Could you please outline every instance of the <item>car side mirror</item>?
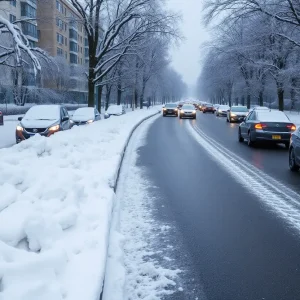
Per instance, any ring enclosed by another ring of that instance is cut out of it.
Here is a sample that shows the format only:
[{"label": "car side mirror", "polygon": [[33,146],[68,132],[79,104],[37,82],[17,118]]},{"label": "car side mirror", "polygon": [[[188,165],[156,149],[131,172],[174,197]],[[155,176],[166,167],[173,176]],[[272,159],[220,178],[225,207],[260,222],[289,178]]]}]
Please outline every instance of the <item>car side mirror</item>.
[{"label": "car side mirror", "polygon": [[62,122],[68,121],[69,119],[69,117],[67,116],[65,116],[62,118]]},{"label": "car side mirror", "polygon": [[22,121],[23,117],[18,117],[18,121]]}]

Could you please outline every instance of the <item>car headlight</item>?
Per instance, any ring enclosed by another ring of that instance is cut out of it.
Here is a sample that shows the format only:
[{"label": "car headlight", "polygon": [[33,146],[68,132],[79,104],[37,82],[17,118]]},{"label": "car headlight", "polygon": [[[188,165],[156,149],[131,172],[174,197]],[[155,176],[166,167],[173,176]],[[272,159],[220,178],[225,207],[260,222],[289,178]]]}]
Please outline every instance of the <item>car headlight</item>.
[{"label": "car headlight", "polygon": [[51,127],[47,129],[50,131],[54,132],[59,130],[60,126],[58,125],[53,125],[55,126],[51,126]]},{"label": "car headlight", "polygon": [[166,110],[166,108],[163,108],[163,110]]},{"label": "car headlight", "polygon": [[17,124],[16,130],[19,131],[23,131],[24,130],[22,126],[18,125]]},{"label": "car headlight", "polygon": [[181,109],[181,113],[184,113],[184,111],[185,110]]},{"label": "car headlight", "polygon": [[196,110],[193,110],[193,114],[196,114]]},{"label": "car headlight", "polygon": [[238,115],[234,114],[231,113],[230,116],[232,117],[236,117]]},{"label": "car headlight", "polygon": [[87,123],[89,123],[89,124],[94,122],[94,120],[88,120]]},{"label": "car headlight", "polygon": [[178,111],[177,107],[176,109],[175,107],[175,111]]}]

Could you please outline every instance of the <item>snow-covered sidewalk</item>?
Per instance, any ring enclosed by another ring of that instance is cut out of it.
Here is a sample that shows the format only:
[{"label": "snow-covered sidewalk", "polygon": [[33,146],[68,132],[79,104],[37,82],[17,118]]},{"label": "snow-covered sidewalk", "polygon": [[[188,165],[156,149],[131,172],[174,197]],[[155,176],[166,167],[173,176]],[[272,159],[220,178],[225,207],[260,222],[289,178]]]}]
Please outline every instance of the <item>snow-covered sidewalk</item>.
[{"label": "snow-covered sidewalk", "polygon": [[77,127],[65,132],[60,132],[48,138],[36,136],[10,148],[0,150],[0,279],[1,283],[0,300],[98,300],[101,292],[104,275],[111,217],[114,200],[114,186],[123,150],[132,129],[142,120],[156,113],[158,108],[147,110],[139,110],[119,117],[115,117],[86,126]]}]

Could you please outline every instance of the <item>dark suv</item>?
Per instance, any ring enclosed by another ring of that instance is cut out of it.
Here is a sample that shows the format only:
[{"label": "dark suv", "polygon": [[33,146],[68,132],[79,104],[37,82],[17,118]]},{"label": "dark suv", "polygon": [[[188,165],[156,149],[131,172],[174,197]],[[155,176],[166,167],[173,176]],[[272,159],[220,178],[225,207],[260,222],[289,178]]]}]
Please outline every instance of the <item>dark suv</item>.
[{"label": "dark suv", "polygon": [[163,109],[163,115],[164,117],[168,115],[173,116],[178,116],[178,108],[176,104],[172,103],[168,103],[168,105],[167,103]]},{"label": "dark suv", "polygon": [[24,117],[17,118],[21,122],[17,125],[16,132],[16,142],[18,143],[35,135],[35,134],[39,134],[43,136],[49,136],[59,131],[67,130],[71,128],[71,124],[69,116],[66,108],[60,105],[37,105],[30,108],[27,112]]}]

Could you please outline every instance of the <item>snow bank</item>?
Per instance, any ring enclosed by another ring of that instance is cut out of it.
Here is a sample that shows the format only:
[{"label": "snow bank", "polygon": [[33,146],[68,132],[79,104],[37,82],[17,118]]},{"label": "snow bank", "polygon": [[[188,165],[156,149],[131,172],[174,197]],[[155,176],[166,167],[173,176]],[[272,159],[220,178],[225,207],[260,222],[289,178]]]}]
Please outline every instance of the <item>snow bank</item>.
[{"label": "snow bank", "polygon": [[98,300],[102,287],[106,258],[108,238],[114,195],[113,189],[122,153],[130,133],[136,124],[145,118],[157,112],[157,109],[137,111],[119,117],[115,117],[85,126],[75,127],[71,131],[60,132],[48,138],[37,136],[10,148],[0,150],[0,284],[0,300],[6,300],[80,300]]}]

